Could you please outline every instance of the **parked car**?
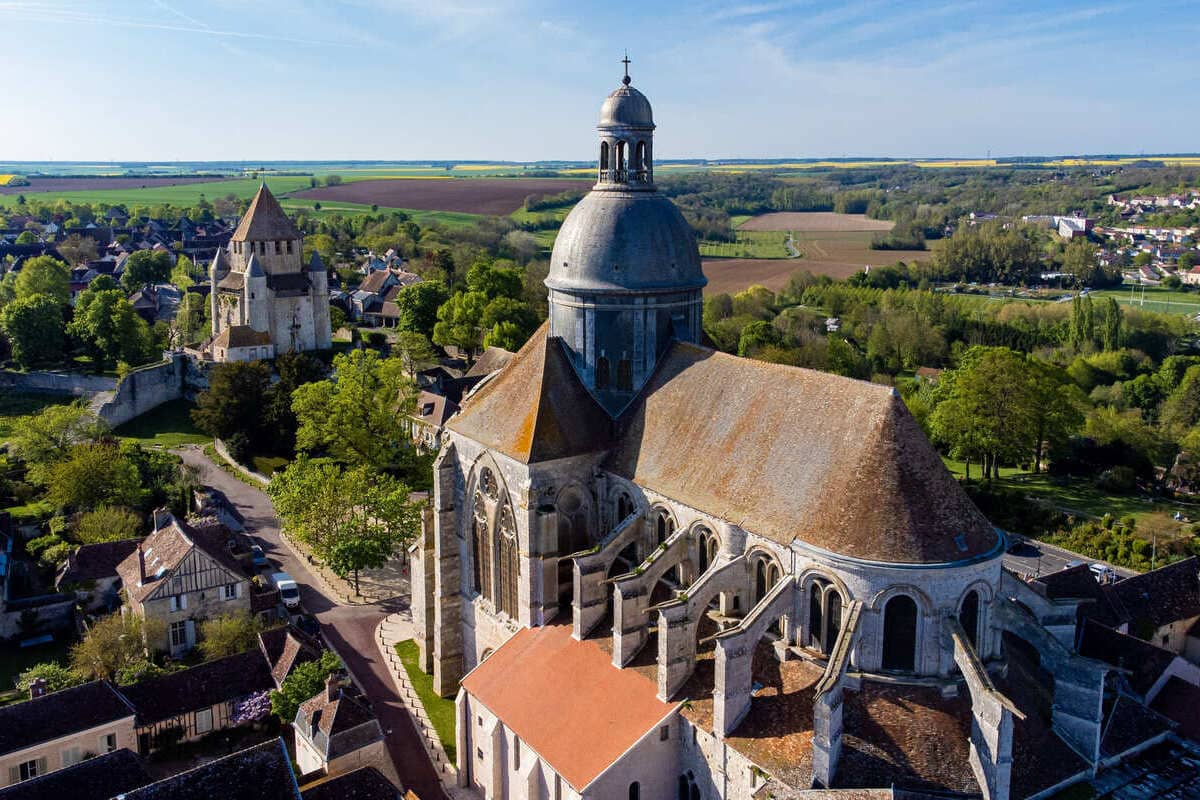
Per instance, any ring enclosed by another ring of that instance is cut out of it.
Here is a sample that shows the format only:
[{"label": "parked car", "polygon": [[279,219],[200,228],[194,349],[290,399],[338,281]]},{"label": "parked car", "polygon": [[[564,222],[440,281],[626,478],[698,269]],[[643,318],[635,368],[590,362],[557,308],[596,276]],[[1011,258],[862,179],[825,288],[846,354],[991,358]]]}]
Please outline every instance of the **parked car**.
[{"label": "parked car", "polygon": [[297,583],[291,577],[287,572],[276,572],[271,575],[271,582],[274,587],[279,590],[281,598],[285,606],[290,609],[300,608],[300,595]]},{"label": "parked car", "polygon": [[252,545],[250,549],[252,564],[256,570],[268,567],[270,563],[260,545]]},{"label": "parked car", "polygon": [[1107,565],[1100,563],[1093,563],[1088,566],[1099,583],[1104,584],[1115,583],[1119,577],[1115,570]]}]

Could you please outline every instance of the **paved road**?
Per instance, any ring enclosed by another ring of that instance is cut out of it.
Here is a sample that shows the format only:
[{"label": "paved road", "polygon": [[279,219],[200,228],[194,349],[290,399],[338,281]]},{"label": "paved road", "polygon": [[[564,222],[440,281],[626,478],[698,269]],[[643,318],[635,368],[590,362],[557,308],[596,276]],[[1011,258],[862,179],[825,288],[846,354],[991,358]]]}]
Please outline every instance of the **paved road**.
[{"label": "paved road", "polygon": [[407,599],[400,598],[369,605],[345,605],[323,594],[319,581],[281,540],[276,515],[265,493],[238,480],[210,462],[199,447],[191,446],[178,451],[186,463],[199,467],[201,482],[222,491],[243,518],[247,532],[254,536],[270,558],[299,583],[304,608],[316,616],[326,639],[342,658],[368,698],[387,734],[387,745],[398,775],[406,788],[414,791],[424,800],[443,800],[447,798],[411,717],[398,698],[389,672],[379,653],[375,638],[376,627],[385,616],[406,607]]},{"label": "paved road", "polygon": [[[1004,556],[1004,565],[1018,574],[1036,577],[1059,571],[1066,568],[1072,562],[1093,563],[1095,560],[1055,546],[1017,536],[1023,542],[1020,546]],[[1135,570],[1110,565],[1122,579],[1138,574]]]}]

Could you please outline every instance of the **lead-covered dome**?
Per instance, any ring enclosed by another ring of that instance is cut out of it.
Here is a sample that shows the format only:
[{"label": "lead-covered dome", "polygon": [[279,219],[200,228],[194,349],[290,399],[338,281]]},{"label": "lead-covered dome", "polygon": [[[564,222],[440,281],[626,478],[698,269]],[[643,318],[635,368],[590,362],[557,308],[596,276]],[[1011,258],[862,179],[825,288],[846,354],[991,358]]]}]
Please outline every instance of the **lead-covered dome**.
[{"label": "lead-covered dome", "polygon": [[583,198],[566,218],[553,247],[550,271],[545,283],[554,290],[611,292],[699,288],[706,284],[694,235],[685,218],[669,199],[656,193],[593,191]]},{"label": "lead-covered dome", "polygon": [[613,91],[605,100],[601,109],[599,127],[628,127],[653,128],[654,124],[651,106],[647,98],[638,90],[627,84]]}]

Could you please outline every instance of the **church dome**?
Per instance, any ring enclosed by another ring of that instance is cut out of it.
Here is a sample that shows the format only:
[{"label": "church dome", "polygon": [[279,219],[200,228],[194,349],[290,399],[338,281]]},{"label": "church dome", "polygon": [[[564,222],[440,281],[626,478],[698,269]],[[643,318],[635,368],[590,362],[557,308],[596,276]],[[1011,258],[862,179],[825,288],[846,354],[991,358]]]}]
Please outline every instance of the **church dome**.
[{"label": "church dome", "polygon": [[550,289],[567,291],[618,292],[649,290],[696,289],[706,284],[694,235],[683,215],[668,198],[653,192],[628,192],[594,191],[583,198],[566,218],[553,247],[550,272],[545,282]]},{"label": "church dome", "polygon": [[650,128],[654,127],[652,111],[649,101],[641,92],[626,83],[614,91],[607,97],[602,105],[599,126],[602,128],[619,126]]}]

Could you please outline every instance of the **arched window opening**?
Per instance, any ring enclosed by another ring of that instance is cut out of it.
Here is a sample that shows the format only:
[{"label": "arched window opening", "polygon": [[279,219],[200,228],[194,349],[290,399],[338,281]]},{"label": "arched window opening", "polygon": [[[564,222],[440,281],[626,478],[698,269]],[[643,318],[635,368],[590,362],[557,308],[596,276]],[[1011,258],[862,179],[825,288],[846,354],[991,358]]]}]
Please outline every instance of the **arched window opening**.
[{"label": "arched window opening", "polygon": [[618,492],[616,500],[616,519],[618,522],[624,520],[634,513],[635,507],[631,498],[624,492]]},{"label": "arched window opening", "polygon": [[826,655],[831,654],[840,634],[842,609],[842,599],[837,590],[830,587],[825,591],[825,603],[826,631],[823,637],[824,645],[822,649]]},{"label": "arched window opening", "polygon": [[668,537],[674,533],[675,524],[673,519],[667,511],[660,509],[657,513],[655,521],[655,530],[658,545],[664,543]]},{"label": "arched window opening", "polygon": [[600,356],[597,360],[595,372],[595,385],[598,390],[602,390],[607,388],[609,384],[609,374],[610,370],[609,361],[605,356]]},{"label": "arched window opening", "polygon": [[700,796],[699,788],[696,783],[693,773],[689,770],[686,774],[680,776],[678,780],[678,789],[677,794],[678,800],[699,800]]},{"label": "arched window opening", "polygon": [[619,359],[617,369],[617,389],[621,391],[632,391],[633,387],[632,370],[630,359]]},{"label": "arched window opening", "polygon": [[646,159],[646,141],[637,142],[635,160],[637,172],[637,178],[640,182],[646,180],[648,169],[648,165]]},{"label": "arched window opening", "polygon": [[609,167],[609,144],[605,141],[601,141],[600,158],[600,170],[607,171]]},{"label": "arched window opening", "polygon": [[506,506],[501,512],[498,532],[499,546],[499,593],[496,601],[499,611],[507,614],[514,619],[517,619],[519,564],[515,524],[510,509]]},{"label": "arched window opening", "polygon": [[472,527],[472,555],[474,588],[481,595],[490,600],[494,600],[492,589],[492,564],[491,553],[492,549],[488,526],[487,514],[482,494],[476,493]]},{"label": "arched window opening", "polygon": [[639,782],[635,781],[629,785],[628,797],[629,795],[629,800],[640,800],[640,786]]},{"label": "arched window opening", "polygon": [[716,552],[716,540],[714,534],[706,528],[698,528],[698,576],[704,574],[709,568],[715,560]]},{"label": "arched window opening", "polygon": [[757,605],[765,596],[768,590],[767,575],[767,562],[763,559],[756,561],[754,578],[755,578],[751,607]]},{"label": "arched window opening", "polygon": [[494,500],[498,497],[498,489],[495,477],[491,470],[485,467],[481,470],[479,482],[480,488],[487,497]]},{"label": "arched window opening", "polygon": [[626,143],[620,140],[617,144],[615,164],[614,166],[617,174],[616,178],[619,182],[625,180],[626,162]]},{"label": "arched window opening", "polygon": [[884,626],[882,664],[882,669],[908,672],[915,670],[916,641],[918,612],[916,602],[908,595],[897,595],[888,600],[884,610]]},{"label": "arched window opening", "polygon": [[809,646],[824,651],[823,594],[823,584],[815,581],[810,588],[809,627]]},{"label": "arched window opening", "polygon": [[963,599],[959,614],[959,621],[973,647],[978,648],[979,608],[979,593],[975,590],[969,590]]},{"label": "arched window opening", "polygon": [[587,508],[577,490],[572,489],[563,493],[560,497],[557,505],[558,535],[558,555],[567,555],[587,549],[591,546],[589,533]]}]

